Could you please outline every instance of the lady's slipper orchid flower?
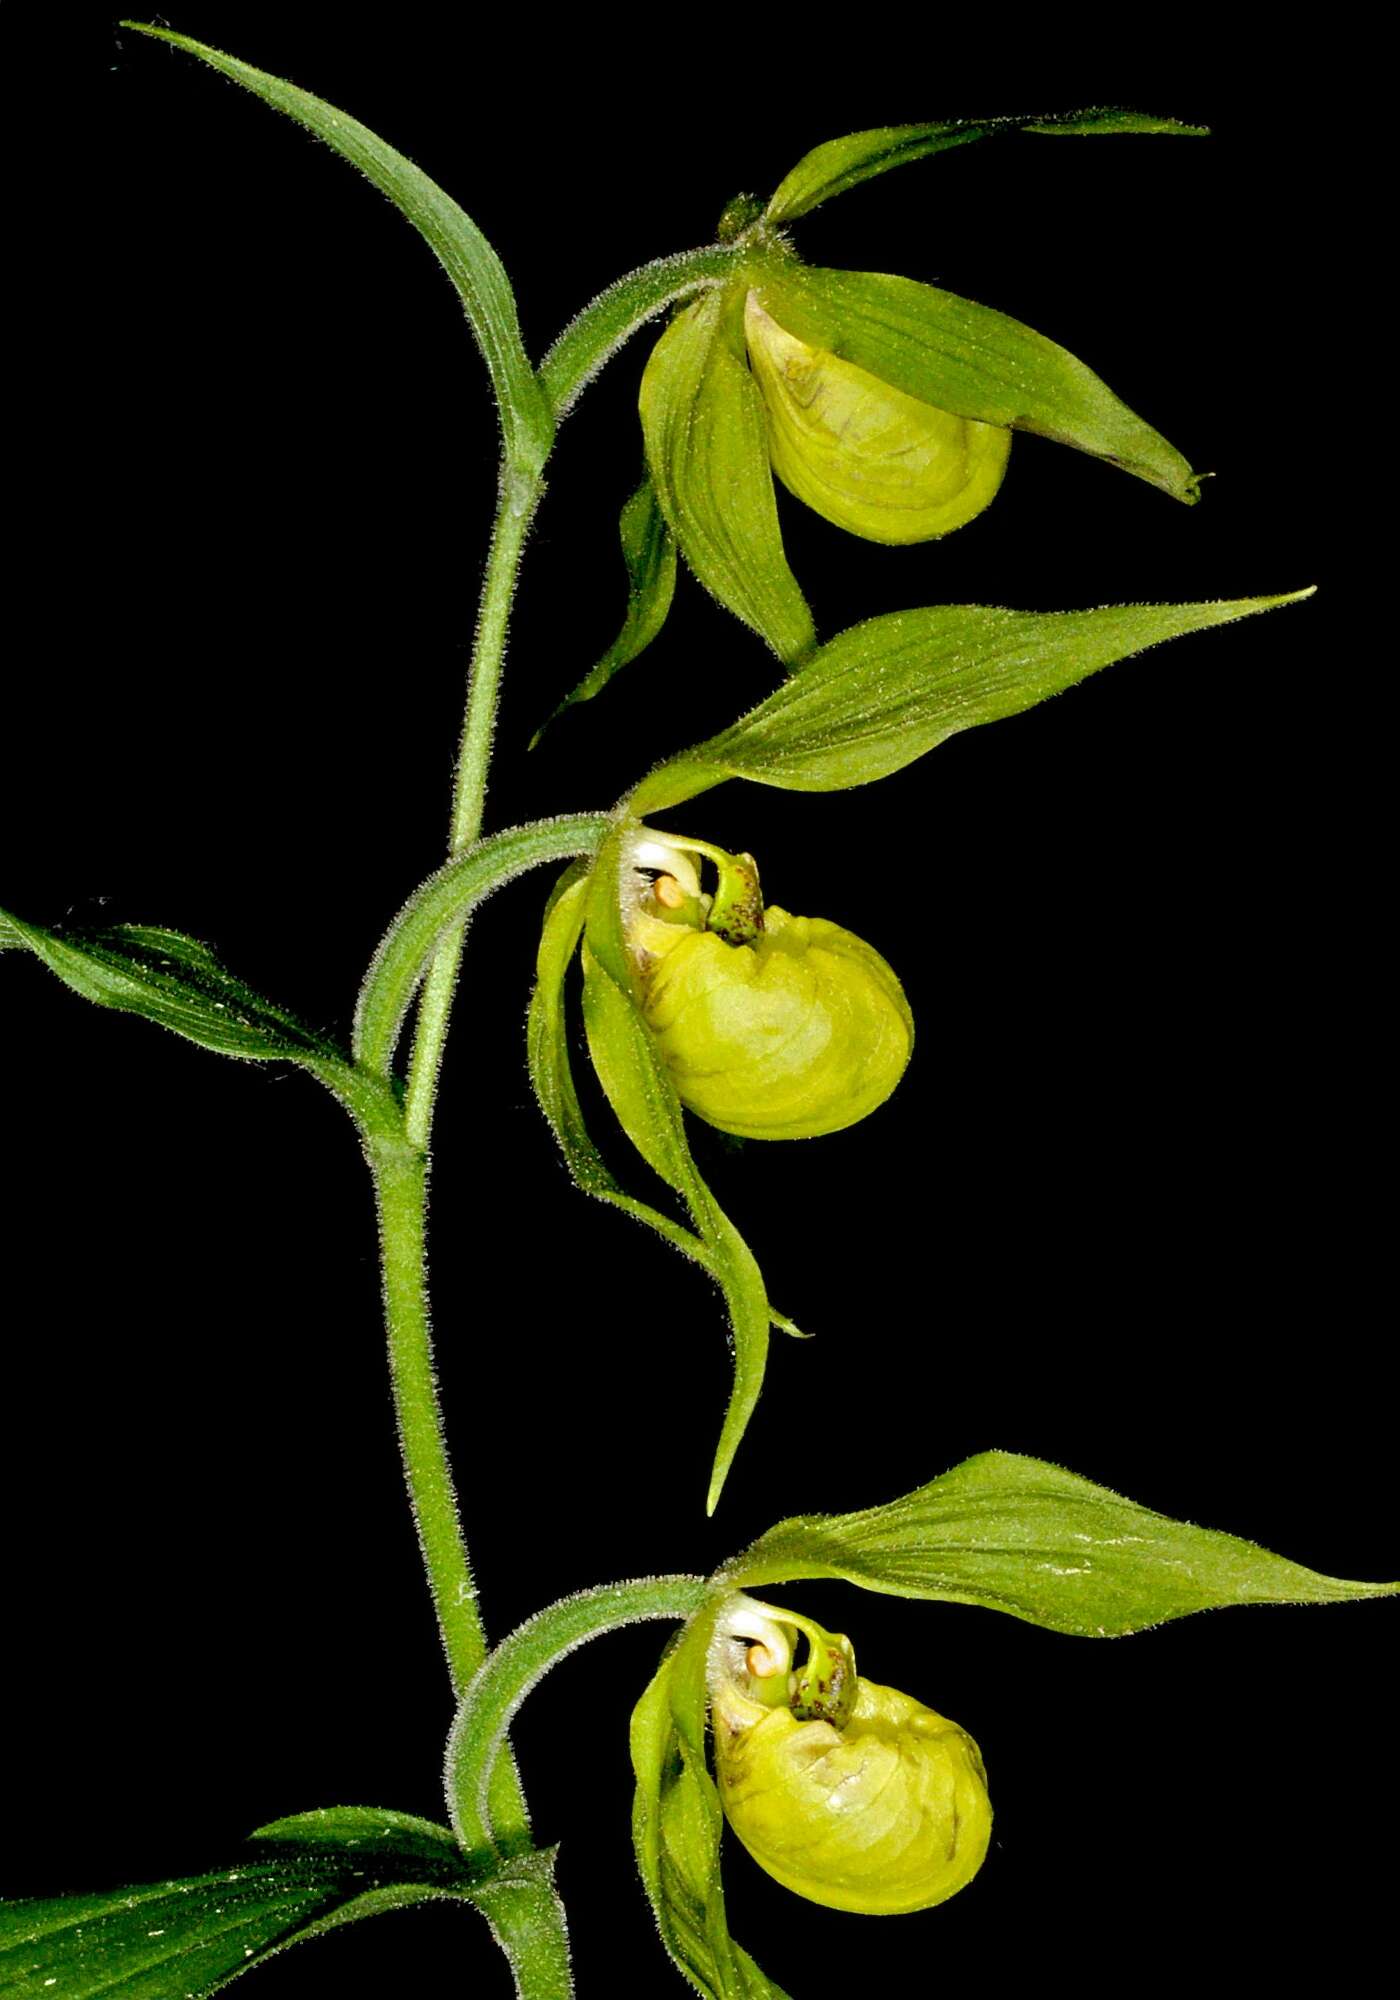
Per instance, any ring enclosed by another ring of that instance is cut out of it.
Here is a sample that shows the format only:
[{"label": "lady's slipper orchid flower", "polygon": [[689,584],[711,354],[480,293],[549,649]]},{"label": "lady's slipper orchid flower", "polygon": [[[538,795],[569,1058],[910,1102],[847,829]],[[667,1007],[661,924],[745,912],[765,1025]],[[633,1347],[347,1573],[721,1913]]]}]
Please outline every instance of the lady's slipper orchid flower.
[{"label": "lady's slipper orchid flower", "polygon": [[[633,846],[625,920],[643,1014],[682,1103],[703,1120],[739,1137],[808,1138],[852,1126],[885,1101],[901,1078],[913,1048],[913,1020],[899,981],[884,959],[854,934],[824,919],[799,917],[763,903],[754,861],[701,843],[656,836],[647,831]],[[702,893],[697,858],[704,856],[716,867],[719,885],[712,896]]]},{"label": "lady's slipper orchid flower", "polygon": [[767,203],[748,195],[735,196],[721,215],[716,244],[696,254],[696,285],[671,292],[663,302],[683,300],[650,356],[639,393],[647,474],[622,511],[620,534],[628,581],[627,613],[615,641],[554,711],[591,698],[654,640],[669,614],[678,548],[697,577],[729,610],[760,634],[791,670],[806,664],[818,644],[812,616],[786,558],[773,480],[837,527],[880,544],[906,545],[942,537],[980,515],[999,491],[1013,430],[1028,430],[1100,457],[1190,503],[1198,497],[1198,478],[1182,456],[1065,349],[1004,314],[902,276],[807,267],[793,251],[788,225],[861,182],[950,147],[1018,131],[1060,135],[1153,134],[1200,136],[1203,128],[1112,107],[1101,107],[1059,118],[1008,118],[877,128],[826,142],[800,160]]},{"label": "lady's slipper orchid flower", "polygon": [[810,611],[787,562],[773,489],[774,474],[794,495],[836,525],[878,543],[907,544],[939,537],[975,518],[995,496],[1006,467],[1012,429],[1029,430],[1103,458],[1191,503],[1199,483],[1186,460],[1065,349],[1005,315],[910,279],[805,267],[770,222],[760,217],[740,237],[734,275],[679,312],[653,349],[641,385],[640,407],[651,486],[667,529],[697,577],[733,612],[761,634],[790,668],[800,666],[817,644]]}]

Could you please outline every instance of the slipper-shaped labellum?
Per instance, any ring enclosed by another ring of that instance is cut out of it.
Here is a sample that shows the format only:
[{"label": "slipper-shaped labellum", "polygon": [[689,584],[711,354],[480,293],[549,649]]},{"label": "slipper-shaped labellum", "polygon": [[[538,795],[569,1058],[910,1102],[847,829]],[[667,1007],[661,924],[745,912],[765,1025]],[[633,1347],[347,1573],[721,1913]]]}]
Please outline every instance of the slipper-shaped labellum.
[{"label": "slipper-shaped labellum", "polygon": [[[851,1642],[798,1615],[740,1596],[721,1612],[708,1664],[718,1790],[728,1823],[757,1863],[785,1887],[821,1905],[864,1914],[898,1914],[928,1908],[952,1896],[973,1878],[987,1853],[992,1815],[980,1753],[964,1729],[911,1697],[857,1676]],[[793,1658],[800,1634],[807,1654],[800,1663]]]},{"label": "slipper-shaped labellum", "polygon": [[[888,1097],[904,1072],[913,1046],[913,1021],[899,981],[885,960],[858,937],[834,923],[763,906],[752,856],[732,856],[702,843],[649,834],[633,847],[633,899],[627,925],[644,1014],[683,1103],[706,1123],[747,1138],[799,1138],[837,1131],[862,1119]],[[696,855],[709,856],[718,870],[719,886],[711,896],[702,893]]]},{"label": "slipper-shaped labellum", "polygon": [[912,396],[834,354],[808,345],[784,329],[749,292],[744,315],[749,358],[767,408],[770,462],[789,492],[836,525],[864,538],[888,544],[909,544],[939,537],[966,523],[990,503],[1002,480],[1010,448],[1010,430],[950,414]]}]

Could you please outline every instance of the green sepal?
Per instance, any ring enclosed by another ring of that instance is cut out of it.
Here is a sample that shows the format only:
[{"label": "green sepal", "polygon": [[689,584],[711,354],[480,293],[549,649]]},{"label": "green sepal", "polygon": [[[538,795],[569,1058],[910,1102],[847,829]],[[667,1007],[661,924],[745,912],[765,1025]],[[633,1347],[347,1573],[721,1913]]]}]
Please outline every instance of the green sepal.
[{"label": "green sepal", "polygon": [[850,134],[820,145],[804,156],[782,181],[764,212],[769,223],[790,223],[827,200],[893,168],[986,137],[1025,132],[1058,135],[1119,134],[1159,134],[1205,137],[1207,128],[1105,106],[1056,117],[1003,117],[979,121],[961,120],[878,128]]},{"label": "green sepal", "polygon": [[969,1458],[929,1484],[892,1503],[844,1515],[796,1517],[777,1524],[725,1569],[732,1588],[747,1589],[802,1578],[835,1577],[884,1594],[980,1605],[1065,1634],[1089,1637],[1120,1636],[1196,1612],[1252,1603],[1329,1603],[1400,1594],[1400,1584],[1359,1582],[1322,1575],[1239,1538],[1165,1517],[1057,1466],[1021,1455],[991,1451]]},{"label": "green sepal", "polygon": [[211,1994],[282,1949],[344,1923],[429,1899],[476,1902],[489,1916],[492,1897],[519,1887],[534,1896],[549,1891],[551,1857],[533,1852],[500,1865],[490,1856],[468,1857],[447,1828],[398,1813],[344,1807],[276,1822],[255,1834],[256,1847],[226,1870],[95,1895],[35,1899],[0,1905],[0,1991],[84,2000],[119,1991],[125,2000],[158,2000]]},{"label": "green sepal", "polygon": [[713,1513],[729,1469],[759,1397],[765,1370],[772,1314],[760,1270],[748,1246],[713,1197],[691,1156],[679,1097],[637,1004],[622,929],[619,869],[632,822],[619,819],[600,848],[592,871],[583,948],[585,1024],[593,1063],[609,1103],[630,1140],[659,1177],[682,1198],[707,1252],[706,1266],[724,1291],[732,1331],[735,1377],[715,1457],[706,1508]]},{"label": "green sepal", "polygon": [[706,1657],[721,1596],[692,1618],[675,1641],[632,1714],[631,1751],[634,1772],[633,1841],[642,1880],[667,1951],[690,1985],[708,2000],[787,2000],[783,1992],[729,1936],[718,1854],[724,1822],[716,1786],[707,1767],[705,1741],[707,1704]]},{"label": "green sepal", "polygon": [[675,543],[659,507],[651,479],[646,476],[621,511],[619,533],[628,579],[628,606],[620,632],[603,656],[549,715],[531,739],[529,747],[534,749],[551,723],[572,706],[594,698],[620,669],[636,659],[651,643],[663,627],[671,605],[676,571]]},{"label": "green sepal", "polygon": [[255,1060],[291,1059],[314,1067],[346,1060],[336,1045],[223,969],[210,947],[182,933],[160,927],[126,924],[100,929],[47,930],[0,911],[0,948],[27,947],[76,993],[96,1004],[143,1016],[204,1047],[233,1056]]},{"label": "green sepal", "polygon": [[903,276],[808,267],[790,257],[770,257],[753,268],[752,285],[760,304],[791,336],[828,351],[918,399],[957,416],[997,426],[1033,432],[1104,459],[1190,504],[1198,498],[1199,477],[1178,450],[1116,397],[1092,371],[1060,345],[1004,314]]},{"label": "green sepal", "polygon": [[501,260],[470,216],[418,167],[354,118],[311,94],[223,52],[168,29],[135,21],[120,24],[194,55],[315,134],[361,172],[403,213],[437,256],[458,293],[489,370],[498,407],[507,461],[525,474],[537,474],[547,458],[553,437],[554,420],[549,401],[527,358],[520,333],[513,290]]},{"label": "green sepal", "polygon": [[691,570],[722,604],[762,636],[787,666],[796,666],[816,644],[811,614],[785,557],[769,463],[767,425],[762,395],[749,370],[742,338],[743,291],[729,287],[712,291],[678,314],[652,351],[641,385],[640,409],[649,467],[661,512]]},{"label": "green sepal", "polygon": [[1024,711],[1116,661],[1172,639],[1302,600],[1314,594],[1311,589],[1277,596],[1192,604],[1123,606],[1076,612],[1034,613],[979,606],[945,606],[889,614],[850,628],[819,650],[805,669],[729,729],[658,767],[636,788],[629,805],[640,816],[668,809],[732,777],[797,791],[840,790],[871,782],[898,771],[958,732]]}]

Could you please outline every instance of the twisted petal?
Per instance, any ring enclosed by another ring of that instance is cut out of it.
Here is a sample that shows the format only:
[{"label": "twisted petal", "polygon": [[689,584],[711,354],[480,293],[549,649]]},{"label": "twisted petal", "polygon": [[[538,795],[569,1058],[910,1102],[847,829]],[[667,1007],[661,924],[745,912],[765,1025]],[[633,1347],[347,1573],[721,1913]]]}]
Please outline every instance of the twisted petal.
[{"label": "twisted petal", "polygon": [[651,479],[664,520],[694,574],[729,610],[759,633],[788,666],[798,663],[816,644],[811,615],[785,557],[770,473],[763,400],[745,362],[738,296],[726,291],[712,291],[677,316],[655,347],[641,383],[640,410]]}]

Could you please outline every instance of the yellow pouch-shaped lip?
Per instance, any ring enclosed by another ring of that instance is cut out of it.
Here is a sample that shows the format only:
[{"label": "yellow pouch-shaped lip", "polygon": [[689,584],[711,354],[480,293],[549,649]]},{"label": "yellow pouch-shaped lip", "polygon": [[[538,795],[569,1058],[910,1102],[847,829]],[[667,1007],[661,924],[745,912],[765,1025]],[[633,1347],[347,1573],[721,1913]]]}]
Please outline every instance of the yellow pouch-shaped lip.
[{"label": "yellow pouch-shaped lip", "polygon": [[864,538],[897,546],[933,539],[964,525],[990,503],[1002,480],[1010,447],[1010,431],[950,414],[914,397],[827,351],[809,346],[777,324],[751,289],[746,301],[745,326],[750,361],[766,405],[771,465],[791,493],[834,524]]},{"label": "yellow pouch-shaped lip", "polygon": [[[792,1638],[798,1615],[737,1597],[717,1634],[709,1674],[718,1789],[728,1823],[759,1865],[792,1892],[826,1906],[862,1914],[900,1914],[931,1907],[964,1888],[981,1866],[990,1840],[991,1810],[977,1744],[958,1725],[903,1693],[857,1675],[849,1640],[800,1620],[810,1642],[805,1664],[793,1663]],[[758,1637],[745,1653],[741,1633]]]},{"label": "yellow pouch-shaped lip", "polygon": [[648,972],[643,1010],[683,1103],[699,1117],[727,1132],[750,1138],[814,1137],[857,1123],[889,1096],[903,1074],[913,1045],[912,1018],[899,981],[884,959],[855,935],[825,920],[796,917],[770,905],[761,936],[738,947],[709,932],[687,931]]}]

